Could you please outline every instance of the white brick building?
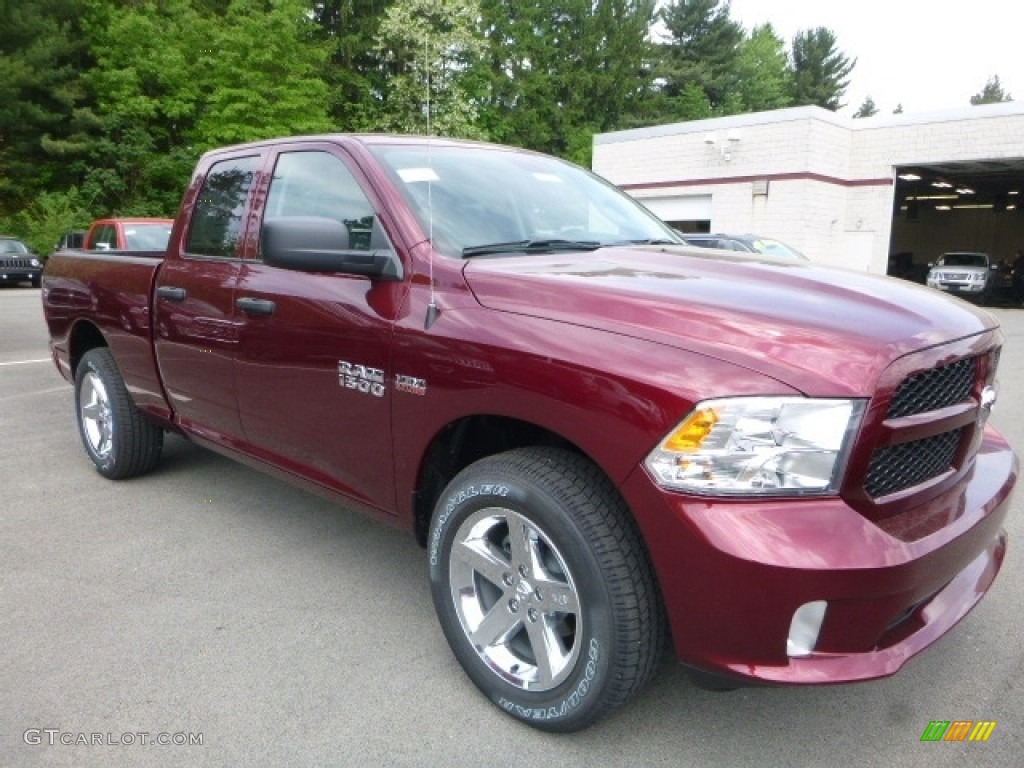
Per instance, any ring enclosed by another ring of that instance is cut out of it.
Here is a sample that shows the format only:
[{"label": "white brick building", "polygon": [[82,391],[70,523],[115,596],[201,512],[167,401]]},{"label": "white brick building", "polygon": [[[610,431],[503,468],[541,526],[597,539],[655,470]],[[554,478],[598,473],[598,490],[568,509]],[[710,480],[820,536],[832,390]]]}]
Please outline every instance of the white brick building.
[{"label": "white brick building", "polygon": [[891,254],[905,253],[919,266],[949,249],[985,250],[1002,261],[1024,246],[1024,184],[1024,103],[1007,102],[940,112],[852,119],[815,107],[803,107],[601,134],[594,138],[593,169],[638,198],[662,218],[685,230],[758,234],[784,240],[818,262],[884,273]]}]

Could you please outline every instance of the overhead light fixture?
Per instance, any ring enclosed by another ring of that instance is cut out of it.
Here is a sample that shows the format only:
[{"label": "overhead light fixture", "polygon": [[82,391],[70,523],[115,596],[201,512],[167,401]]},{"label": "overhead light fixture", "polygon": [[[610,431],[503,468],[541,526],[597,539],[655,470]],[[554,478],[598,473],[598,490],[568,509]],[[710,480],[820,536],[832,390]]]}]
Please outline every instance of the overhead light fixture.
[{"label": "overhead light fixture", "polygon": [[967,187],[963,187],[961,188],[957,188],[957,193],[965,195],[971,195],[975,194],[974,190]]},{"label": "overhead light fixture", "polygon": [[1020,194],[1018,190],[1012,190],[1007,193],[1007,194],[1012,196]]},{"label": "overhead light fixture", "polygon": [[949,211],[951,210],[951,206],[943,204],[944,205],[937,205],[934,210],[941,211]]},{"label": "overhead light fixture", "polygon": [[899,174],[898,178],[905,181],[916,181],[921,179],[921,176],[914,173],[908,173]]},{"label": "overhead light fixture", "polygon": [[907,200],[954,200],[958,199],[958,196],[954,194],[946,194],[942,195],[921,195],[908,197]]},{"label": "overhead light fixture", "polygon": [[931,183],[931,187],[940,188],[952,188],[953,185],[947,182],[943,181],[935,181]]}]

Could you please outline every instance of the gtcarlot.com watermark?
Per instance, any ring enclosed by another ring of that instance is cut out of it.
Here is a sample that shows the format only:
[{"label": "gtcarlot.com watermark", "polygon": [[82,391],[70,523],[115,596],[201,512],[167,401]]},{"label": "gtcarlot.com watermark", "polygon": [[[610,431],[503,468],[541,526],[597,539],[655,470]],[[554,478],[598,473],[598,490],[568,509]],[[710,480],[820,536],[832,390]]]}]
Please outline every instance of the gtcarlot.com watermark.
[{"label": "gtcarlot.com watermark", "polygon": [[180,732],[160,732],[154,733],[146,731],[124,732],[118,733],[106,732],[67,731],[57,728],[29,728],[23,732],[23,742],[28,745],[65,746],[202,746],[204,741],[204,733]]}]

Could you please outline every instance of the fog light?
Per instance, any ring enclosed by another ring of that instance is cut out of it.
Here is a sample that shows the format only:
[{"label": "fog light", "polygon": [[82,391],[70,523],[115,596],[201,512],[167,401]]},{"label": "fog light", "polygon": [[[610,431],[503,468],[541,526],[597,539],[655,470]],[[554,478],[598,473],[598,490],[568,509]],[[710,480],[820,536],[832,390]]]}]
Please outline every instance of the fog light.
[{"label": "fog light", "polygon": [[787,655],[793,657],[808,656],[814,651],[825,614],[827,605],[827,601],[812,601],[801,606],[794,612],[787,641]]}]

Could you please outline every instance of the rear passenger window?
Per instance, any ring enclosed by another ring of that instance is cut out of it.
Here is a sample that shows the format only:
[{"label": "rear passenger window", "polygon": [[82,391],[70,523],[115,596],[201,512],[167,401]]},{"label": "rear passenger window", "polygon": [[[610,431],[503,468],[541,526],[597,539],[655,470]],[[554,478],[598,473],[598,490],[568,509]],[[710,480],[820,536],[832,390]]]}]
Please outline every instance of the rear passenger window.
[{"label": "rear passenger window", "polygon": [[276,163],[265,210],[265,218],[300,216],[313,216],[333,219],[345,225],[349,235],[349,249],[365,250],[389,248],[379,227],[375,227],[375,211],[353,175],[339,158],[329,153],[320,151],[283,152]]},{"label": "rear passenger window", "polygon": [[238,251],[242,227],[242,216],[255,173],[259,166],[259,156],[253,156],[222,161],[212,166],[207,174],[202,190],[195,204],[185,249],[187,254],[231,258],[241,257]]}]

